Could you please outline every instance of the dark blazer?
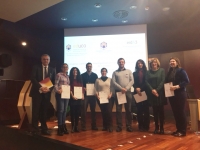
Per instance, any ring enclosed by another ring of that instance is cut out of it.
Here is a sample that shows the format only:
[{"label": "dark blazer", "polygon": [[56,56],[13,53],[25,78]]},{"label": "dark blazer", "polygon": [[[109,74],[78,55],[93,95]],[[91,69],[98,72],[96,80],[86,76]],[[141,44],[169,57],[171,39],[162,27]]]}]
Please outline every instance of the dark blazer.
[{"label": "dark blazer", "polygon": [[[179,85],[180,87],[179,89],[175,90],[175,93],[182,91],[186,91],[186,86],[189,82],[189,80],[188,76],[186,72],[183,68],[177,68],[176,71],[173,83],[173,85]],[[169,71],[166,78],[166,82],[171,82],[167,80],[170,73]]]},{"label": "dark blazer", "polygon": [[[133,87],[135,88],[133,89],[140,88],[142,93],[142,91],[146,91],[146,87],[145,78],[145,72],[143,75],[142,83],[139,83],[139,79],[138,72],[133,72],[134,82]],[[137,94],[136,90],[134,90],[134,94]]]},{"label": "dark blazer", "polygon": [[[32,87],[30,92],[30,96],[32,97],[37,95],[39,94],[40,96],[39,89],[42,86],[38,83],[43,80],[43,70],[42,65],[38,65],[40,66],[34,66],[31,74],[31,79]],[[49,66],[48,69],[48,76],[53,84],[54,86],[56,72],[55,69]],[[51,90],[50,91],[52,91],[53,87],[49,89]],[[46,94],[50,93],[49,91],[48,93]]]}]

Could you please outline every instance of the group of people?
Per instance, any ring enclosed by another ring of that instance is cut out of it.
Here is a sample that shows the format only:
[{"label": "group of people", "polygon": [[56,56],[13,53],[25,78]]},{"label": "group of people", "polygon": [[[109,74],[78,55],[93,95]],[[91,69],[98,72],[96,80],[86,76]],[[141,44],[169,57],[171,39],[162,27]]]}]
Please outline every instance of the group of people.
[{"label": "group of people", "polygon": [[[107,77],[108,70],[105,68],[101,68],[101,76],[99,79],[96,73],[92,72],[92,63],[86,63],[86,73],[81,74],[77,67],[73,67],[70,72],[68,77],[68,64],[64,63],[61,67],[61,71],[56,75],[55,70],[48,65],[50,61],[50,56],[45,54],[41,56],[42,65],[33,68],[31,80],[32,82],[32,87],[30,95],[32,98],[32,121],[33,133],[37,133],[40,131],[38,127],[38,120],[41,124],[41,133],[45,135],[50,135],[46,123],[46,115],[47,107],[50,101],[51,90],[55,89],[56,93],[58,127],[57,134],[61,136],[64,134],[70,134],[65,123],[68,104],[70,106],[71,132],[79,132],[78,125],[80,114],[81,116],[81,130],[86,132],[86,115],[88,104],[90,105],[91,115],[91,130],[98,130],[96,123],[96,117],[95,112],[96,102],[100,107],[102,115],[103,131],[113,132],[112,109],[115,102],[116,106],[116,132],[121,132],[123,124],[122,121],[122,104],[118,104],[118,98],[115,93],[120,92],[126,96],[126,103],[124,103],[126,124],[126,131],[131,132],[133,131],[132,126],[132,120],[131,109],[132,103],[135,103],[133,96],[133,94],[138,94],[140,97],[144,91],[147,95],[147,100],[136,103],[137,111],[138,127],[139,131],[148,131],[150,123],[149,114],[149,106],[153,108],[155,127],[154,134],[164,134],[164,106],[167,102],[164,91],[164,83],[172,82],[173,86],[169,87],[171,91],[174,91],[175,95],[169,98],[169,99],[176,123],[177,131],[173,132],[171,135],[181,137],[186,135],[186,128],[187,124],[185,111],[186,95],[185,87],[189,82],[188,76],[184,69],[182,69],[178,58],[170,58],[169,63],[169,67],[167,75],[165,77],[165,70],[160,67],[160,61],[156,58],[152,58],[149,64],[149,69],[148,71],[144,61],[140,59],[136,62],[134,74],[130,70],[125,68],[125,61],[123,58],[119,58],[117,62],[119,68],[113,72],[112,78]],[[70,86],[70,99],[65,99],[61,98],[62,89],[62,85],[66,85]],[[48,76],[54,85],[55,86],[49,89],[40,85],[39,82]],[[82,97],[76,98],[74,92],[74,87],[82,87]],[[87,95],[87,88],[88,84],[93,84],[95,90],[94,95]],[[108,102],[106,103],[101,103],[100,93],[102,92],[106,93]],[[134,93],[131,92],[131,87],[134,87]]]}]

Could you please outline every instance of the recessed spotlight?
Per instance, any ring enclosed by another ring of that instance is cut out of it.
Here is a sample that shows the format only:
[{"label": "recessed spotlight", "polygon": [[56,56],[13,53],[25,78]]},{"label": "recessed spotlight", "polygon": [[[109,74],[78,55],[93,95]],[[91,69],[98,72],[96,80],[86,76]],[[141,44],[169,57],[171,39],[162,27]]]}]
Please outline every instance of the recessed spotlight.
[{"label": "recessed spotlight", "polygon": [[96,3],[94,6],[94,7],[99,8],[101,7],[101,4],[100,3]]},{"label": "recessed spotlight", "polygon": [[93,22],[98,22],[98,19],[92,19]]},{"label": "recessed spotlight", "polygon": [[130,9],[136,9],[138,7],[136,6],[130,6]]},{"label": "recessed spotlight", "polygon": [[171,9],[169,7],[165,7],[164,6],[163,11],[169,11]]},{"label": "recessed spotlight", "polygon": [[148,5],[146,8],[145,6],[145,10],[149,10],[149,9]]},{"label": "recessed spotlight", "polygon": [[62,17],[61,20],[66,21],[68,19],[66,17]]},{"label": "recessed spotlight", "polygon": [[127,23],[129,21],[127,20],[122,20],[122,23]]},{"label": "recessed spotlight", "polygon": [[26,46],[28,44],[25,42],[20,43],[24,46]]}]

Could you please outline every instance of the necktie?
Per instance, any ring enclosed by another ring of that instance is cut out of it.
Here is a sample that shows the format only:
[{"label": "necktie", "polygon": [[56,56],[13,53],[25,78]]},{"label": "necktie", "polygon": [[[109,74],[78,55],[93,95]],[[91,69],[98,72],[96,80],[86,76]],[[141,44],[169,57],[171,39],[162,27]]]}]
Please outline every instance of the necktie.
[{"label": "necktie", "polygon": [[44,67],[44,78],[47,78],[48,77],[47,68],[48,67]]}]

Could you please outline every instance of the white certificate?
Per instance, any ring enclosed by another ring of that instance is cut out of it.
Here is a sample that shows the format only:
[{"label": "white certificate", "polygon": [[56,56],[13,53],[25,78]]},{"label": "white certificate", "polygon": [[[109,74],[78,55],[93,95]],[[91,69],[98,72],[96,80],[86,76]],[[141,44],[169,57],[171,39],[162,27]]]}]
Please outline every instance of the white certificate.
[{"label": "white certificate", "polygon": [[106,92],[102,91],[100,93],[99,91],[100,103],[100,104],[107,103],[109,103],[108,98],[108,94]]},{"label": "white certificate", "polygon": [[94,84],[86,84],[86,92],[87,96],[94,96],[95,94]]},{"label": "white certificate", "polygon": [[173,84],[172,82],[168,83],[165,83],[164,85],[165,93],[165,97],[170,97],[174,96],[174,91],[172,91],[171,92],[170,87],[174,85]]},{"label": "white certificate", "polygon": [[68,85],[62,85],[61,87],[62,89],[61,98],[66,99],[70,99],[70,86]]},{"label": "white certificate", "polygon": [[121,104],[127,103],[126,98],[126,94],[124,92],[124,94],[121,92],[116,92],[117,97],[119,106]]},{"label": "white certificate", "polygon": [[131,92],[134,92],[134,88],[135,87],[131,86]]},{"label": "white certificate", "polygon": [[82,91],[82,87],[78,87],[74,86],[74,97],[76,97],[78,99],[82,99],[83,94]]},{"label": "white certificate", "polygon": [[144,90],[142,93],[141,91],[141,96],[137,94],[133,95],[135,99],[136,103],[137,103],[147,100],[147,96]]}]

